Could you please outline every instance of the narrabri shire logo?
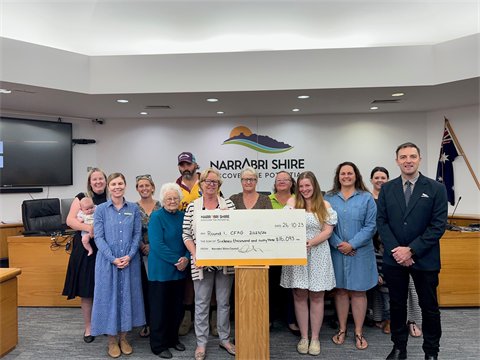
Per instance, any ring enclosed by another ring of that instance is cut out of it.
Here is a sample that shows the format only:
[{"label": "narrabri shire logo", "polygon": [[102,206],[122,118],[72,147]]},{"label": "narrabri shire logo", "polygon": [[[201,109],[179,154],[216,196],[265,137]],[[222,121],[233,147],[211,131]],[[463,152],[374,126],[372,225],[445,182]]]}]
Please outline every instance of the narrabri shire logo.
[{"label": "narrabri shire logo", "polygon": [[285,152],[294,148],[288,144],[281,142],[267,136],[259,135],[253,133],[248,127],[242,126],[238,126],[233,129],[230,134],[230,138],[224,141],[221,145],[232,144],[241,145],[263,153],[273,154]]}]

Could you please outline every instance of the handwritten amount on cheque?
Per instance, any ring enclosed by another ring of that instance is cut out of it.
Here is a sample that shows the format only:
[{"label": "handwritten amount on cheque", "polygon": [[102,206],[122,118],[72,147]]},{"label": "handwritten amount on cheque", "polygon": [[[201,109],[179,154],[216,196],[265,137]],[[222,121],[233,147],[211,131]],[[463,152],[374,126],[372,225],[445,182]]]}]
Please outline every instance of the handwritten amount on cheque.
[{"label": "handwritten amount on cheque", "polygon": [[[266,238],[258,238],[244,239],[246,238],[236,239],[237,238],[227,239],[224,238],[220,239],[219,238],[213,239],[203,239],[201,243],[256,243],[279,242],[291,242],[300,241],[300,239],[292,235],[280,236],[268,237],[267,231],[250,231],[247,235],[255,236],[262,235],[266,235]],[[245,234],[243,230],[241,231],[230,231],[230,234],[228,234],[224,231],[220,231],[216,232],[207,231],[205,235],[214,237],[225,236],[225,237],[239,235],[241,236]]]}]

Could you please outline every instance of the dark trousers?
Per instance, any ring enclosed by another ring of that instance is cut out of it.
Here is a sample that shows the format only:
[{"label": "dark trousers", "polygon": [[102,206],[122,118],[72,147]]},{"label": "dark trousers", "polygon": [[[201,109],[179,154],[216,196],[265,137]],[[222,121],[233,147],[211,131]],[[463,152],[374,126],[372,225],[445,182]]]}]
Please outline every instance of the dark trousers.
[{"label": "dark trousers", "polygon": [[185,283],[185,279],[162,282],[156,281],[149,281],[150,326],[150,344],[152,352],[157,355],[169,348],[173,348],[175,344],[179,343],[178,332],[183,316],[183,302]]},{"label": "dark trousers", "polygon": [[292,289],[286,289],[280,286],[280,283],[282,266],[270,266],[268,271],[269,281],[269,316],[270,322],[274,321],[276,317],[276,310],[278,309],[283,316],[284,309],[287,322],[287,324],[295,324],[296,320],[294,308],[294,303]]},{"label": "dark trousers", "polygon": [[390,303],[391,329],[392,333],[391,338],[395,346],[400,349],[406,349],[409,332],[407,324],[407,304],[409,277],[411,273],[418,296],[420,307],[422,311],[422,325],[424,342],[423,349],[426,354],[437,354],[439,350],[439,343],[442,332],[437,296],[438,277],[439,271],[421,271],[410,268],[412,267],[394,266],[383,263],[383,270],[390,297]]},{"label": "dark trousers", "polygon": [[143,293],[144,305],[146,321],[146,326],[149,326],[150,312],[149,302],[149,298],[148,287],[149,283],[145,267],[145,265],[143,262],[143,255],[141,258],[141,277]]}]

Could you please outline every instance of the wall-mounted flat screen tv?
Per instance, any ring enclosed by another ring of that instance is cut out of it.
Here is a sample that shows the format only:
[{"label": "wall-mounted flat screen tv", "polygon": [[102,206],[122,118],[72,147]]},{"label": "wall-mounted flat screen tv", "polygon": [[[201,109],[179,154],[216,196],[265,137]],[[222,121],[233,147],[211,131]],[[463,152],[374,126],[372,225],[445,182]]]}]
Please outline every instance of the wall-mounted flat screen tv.
[{"label": "wall-mounted flat screen tv", "polygon": [[30,120],[0,117],[0,187],[48,186],[55,186],[72,185],[72,123]]}]

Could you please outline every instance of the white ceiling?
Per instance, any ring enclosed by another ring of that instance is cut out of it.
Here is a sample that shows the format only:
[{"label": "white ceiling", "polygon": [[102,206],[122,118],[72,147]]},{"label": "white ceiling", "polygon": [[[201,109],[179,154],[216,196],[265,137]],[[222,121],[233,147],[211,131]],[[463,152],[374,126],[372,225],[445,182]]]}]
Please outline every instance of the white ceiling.
[{"label": "white ceiling", "polygon": [[[0,82],[0,87],[14,89],[11,94],[0,95],[3,115],[22,114],[47,114],[66,118],[73,117],[113,119],[118,118],[158,118],[240,116],[283,116],[379,112],[398,112],[429,111],[479,104],[479,78],[432,86],[426,86],[341,89],[322,89],[270,91],[203,93],[122,94],[92,95]],[[395,99],[391,94],[400,91],[404,92],[403,103],[396,104],[377,105],[379,110],[370,110],[372,100],[388,100]],[[145,106],[168,105],[172,109],[162,110],[145,110]],[[205,100],[212,97],[219,98],[218,102],[212,103]],[[300,95],[310,95],[309,99],[301,100],[296,97]],[[116,101],[118,99],[128,99],[129,103],[123,104]],[[143,111],[147,111],[148,115],[138,115]],[[295,108],[299,108],[300,112],[291,112]],[[216,114],[222,110],[226,114]]]},{"label": "white ceiling", "polygon": [[460,1],[429,0],[325,1],[240,1],[221,0],[206,2],[198,1],[94,1],[90,0],[76,1],[67,0],[45,1],[2,0],[0,36],[92,56],[99,55],[116,55],[227,52],[263,50],[316,49],[413,45],[431,45],[474,34],[479,31],[479,0]]},{"label": "white ceiling", "polygon": [[[225,0],[208,2],[198,1],[70,1],[66,0],[48,1],[0,1],[0,36],[92,56],[103,55],[124,55],[221,52],[368,47],[412,45],[431,45],[479,33],[479,1],[408,0],[354,1],[248,1],[237,2]],[[148,117],[162,118],[169,117],[253,116],[369,112],[371,100],[391,99],[392,92],[406,92],[404,103],[380,106],[379,112],[427,111],[475,104],[479,103],[479,83],[477,78],[446,84],[426,87],[300,90],[284,91],[204,93],[90,95],[20,84],[1,82],[0,87],[21,90],[0,95],[1,107],[4,115],[19,113],[50,114],[63,117],[104,118],[137,118],[146,105],[169,105],[173,109],[149,111]],[[208,97],[220,98],[219,103],[206,103]],[[297,100],[296,95],[309,94],[309,100]],[[117,104],[118,98],[128,98],[129,104]],[[300,112],[292,113],[291,108],[301,108]],[[225,115],[216,115],[219,110],[225,111]]]}]

